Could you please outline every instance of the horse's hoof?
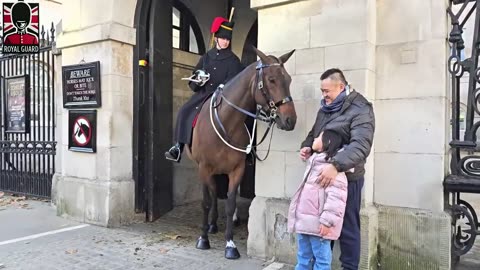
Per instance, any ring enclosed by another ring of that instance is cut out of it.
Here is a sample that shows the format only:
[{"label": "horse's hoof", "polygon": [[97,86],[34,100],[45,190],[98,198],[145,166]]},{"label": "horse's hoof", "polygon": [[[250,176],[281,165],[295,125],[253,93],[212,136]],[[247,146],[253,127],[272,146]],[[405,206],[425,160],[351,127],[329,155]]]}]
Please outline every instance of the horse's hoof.
[{"label": "horse's hoof", "polygon": [[226,247],[225,250],[225,258],[230,259],[236,259],[240,258],[240,255],[237,249],[237,248],[230,247]]},{"label": "horse's hoof", "polygon": [[210,244],[208,239],[203,239],[205,238],[200,237],[197,242],[196,247],[198,249],[205,250],[210,249]]},{"label": "horse's hoof", "polygon": [[216,234],[218,231],[218,226],[215,224],[210,224],[209,227],[208,233],[212,234]]}]

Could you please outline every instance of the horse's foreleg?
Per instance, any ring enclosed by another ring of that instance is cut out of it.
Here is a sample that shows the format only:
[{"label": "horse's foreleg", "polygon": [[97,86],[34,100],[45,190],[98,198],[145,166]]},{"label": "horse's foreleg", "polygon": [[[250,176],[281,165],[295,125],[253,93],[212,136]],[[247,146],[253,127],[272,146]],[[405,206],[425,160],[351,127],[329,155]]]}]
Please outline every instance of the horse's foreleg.
[{"label": "horse's foreleg", "polygon": [[236,197],[239,184],[242,176],[243,176],[243,172],[244,168],[242,167],[235,170],[229,174],[229,181],[228,196],[225,207],[227,222],[225,236],[226,243],[225,256],[228,259],[239,259],[240,255],[233,240],[233,216],[236,209]]},{"label": "horse's foreleg", "polygon": [[[235,209],[235,211],[233,215],[233,222],[234,226],[239,226],[240,224],[240,220],[238,216],[238,205]],[[240,185],[237,189],[237,194],[240,194]]]},{"label": "horse's foreleg", "polygon": [[211,199],[210,192],[208,186],[209,185],[204,184],[203,187],[203,200],[202,205],[203,213],[202,234],[199,238],[197,242],[196,248],[201,249],[209,249],[210,247],[209,241],[208,238],[208,221],[209,213],[211,205]]},{"label": "horse's foreleg", "polygon": [[[218,221],[218,204],[216,188],[215,186],[211,191],[212,202],[210,211],[210,215],[211,221],[209,225],[209,228],[208,233],[214,234],[218,232],[217,219]],[[211,180],[214,182],[214,179]]]},{"label": "horse's foreleg", "polygon": [[239,224],[238,211],[238,207],[236,207],[233,215],[233,222],[235,226],[238,226]]},{"label": "horse's foreleg", "polygon": [[240,257],[240,255],[233,241],[233,215],[235,211],[236,207],[236,196],[237,190],[235,189],[228,193],[228,197],[226,201],[225,209],[227,221],[226,227],[225,238],[226,242],[225,257],[228,259],[236,259]]}]

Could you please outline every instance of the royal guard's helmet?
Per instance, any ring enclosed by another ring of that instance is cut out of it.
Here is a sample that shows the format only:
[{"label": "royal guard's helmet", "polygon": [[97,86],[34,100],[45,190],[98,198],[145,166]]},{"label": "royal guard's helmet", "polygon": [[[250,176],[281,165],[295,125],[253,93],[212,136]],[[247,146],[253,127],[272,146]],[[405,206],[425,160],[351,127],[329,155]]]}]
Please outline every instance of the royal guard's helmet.
[{"label": "royal guard's helmet", "polygon": [[26,3],[22,2],[18,2],[13,5],[11,12],[11,18],[13,23],[19,30],[23,30],[24,29],[28,26],[30,22],[31,14],[30,8]]},{"label": "royal guard's helmet", "polygon": [[229,21],[226,19],[222,17],[216,17],[213,21],[211,28],[211,33],[216,37],[220,38],[224,38],[230,40],[232,39],[232,34],[234,25],[234,21]]}]

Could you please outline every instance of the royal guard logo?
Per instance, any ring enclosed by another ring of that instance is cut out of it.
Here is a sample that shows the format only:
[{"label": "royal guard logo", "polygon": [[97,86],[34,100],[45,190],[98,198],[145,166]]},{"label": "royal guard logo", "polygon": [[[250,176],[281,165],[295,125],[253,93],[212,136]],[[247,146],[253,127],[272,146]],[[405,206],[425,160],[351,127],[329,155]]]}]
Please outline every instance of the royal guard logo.
[{"label": "royal guard logo", "polygon": [[3,53],[35,53],[39,52],[39,3],[26,3],[21,0],[15,3],[3,3]]}]

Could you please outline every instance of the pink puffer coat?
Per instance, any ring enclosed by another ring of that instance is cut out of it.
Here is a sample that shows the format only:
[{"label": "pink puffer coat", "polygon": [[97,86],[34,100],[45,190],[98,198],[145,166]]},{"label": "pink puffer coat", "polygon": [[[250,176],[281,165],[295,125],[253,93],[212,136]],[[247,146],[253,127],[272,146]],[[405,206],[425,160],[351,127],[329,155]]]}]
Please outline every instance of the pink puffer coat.
[{"label": "pink puffer coat", "polygon": [[[331,185],[325,189],[321,187],[317,181],[319,174],[328,163],[325,160],[325,154],[321,153],[314,153],[308,160],[308,162],[302,183],[295,194],[291,201],[288,218],[288,230],[291,234],[292,232],[319,236],[325,239],[336,240],[339,238],[342,228],[347,197],[348,185],[347,179],[344,173],[339,173]],[[331,229],[329,234],[322,236],[320,234],[320,223]]]}]

